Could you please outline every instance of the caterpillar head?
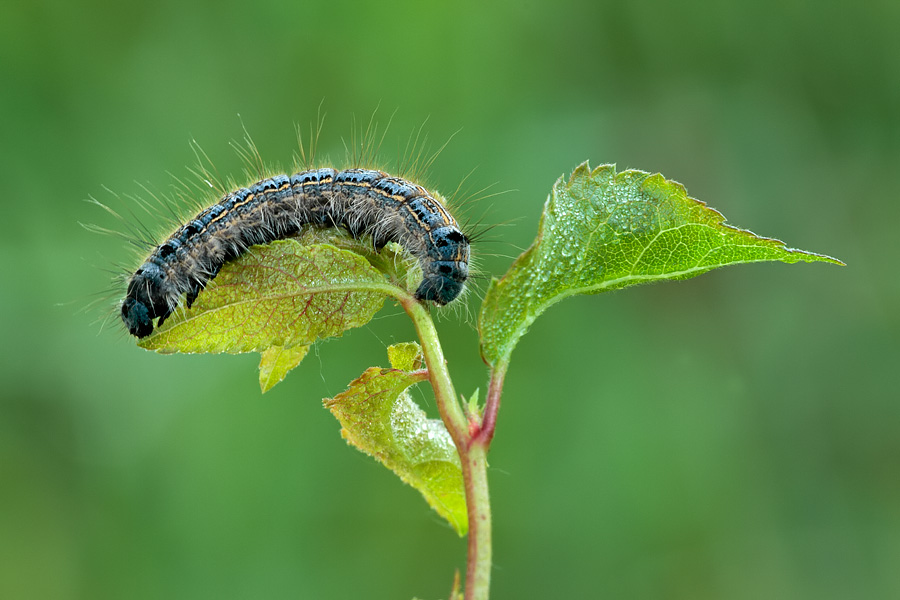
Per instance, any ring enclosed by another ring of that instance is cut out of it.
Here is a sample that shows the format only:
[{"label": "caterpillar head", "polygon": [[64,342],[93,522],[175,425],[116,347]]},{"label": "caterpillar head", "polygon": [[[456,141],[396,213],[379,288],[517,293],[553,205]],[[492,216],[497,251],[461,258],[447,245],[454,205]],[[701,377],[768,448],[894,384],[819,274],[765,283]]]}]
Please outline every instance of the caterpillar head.
[{"label": "caterpillar head", "polygon": [[468,265],[469,257],[469,240],[454,224],[430,230],[428,239],[433,243],[421,261],[424,277],[415,294],[416,299],[432,301],[441,306],[448,304],[462,293],[469,275]]},{"label": "caterpillar head", "polygon": [[121,309],[121,317],[130,334],[142,338],[153,332],[153,321],[150,316],[150,312],[146,304],[133,298],[129,297],[124,300]]},{"label": "caterpillar head", "polygon": [[468,275],[468,263],[460,261],[433,261],[428,264],[428,271],[424,274],[424,278],[414,294],[417,299],[432,301],[441,306],[445,305],[457,298],[463,291]]},{"label": "caterpillar head", "polygon": [[167,306],[166,302],[158,299],[155,303],[153,297],[158,295],[158,283],[164,275],[161,269],[153,263],[147,262],[136,272],[129,283],[126,295],[121,307],[121,317],[130,334],[142,339],[153,332],[154,325],[153,320],[159,316],[165,316],[158,313],[156,306]]}]

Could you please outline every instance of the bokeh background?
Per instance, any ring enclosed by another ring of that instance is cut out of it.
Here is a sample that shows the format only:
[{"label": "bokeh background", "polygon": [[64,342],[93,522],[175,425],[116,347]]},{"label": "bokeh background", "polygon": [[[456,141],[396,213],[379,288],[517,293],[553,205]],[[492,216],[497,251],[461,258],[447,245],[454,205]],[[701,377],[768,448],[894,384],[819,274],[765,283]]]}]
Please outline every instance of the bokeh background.
[{"label": "bokeh background", "polygon": [[[149,2],[14,0],[0,7],[0,182],[3,214],[0,298],[0,597],[9,599],[446,598],[454,568],[464,566],[465,545],[408,486],[340,440],[338,424],[320,404],[369,366],[386,364],[384,345],[413,337],[405,316],[390,308],[371,325],[322,344],[283,384],[260,396],[253,356],[160,356],[139,350],[115,323],[100,325],[115,301],[107,271],[134,259],[121,240],[85,232],[79,221],[121,227],[84,199],[95,197],[129,214],[128,194],[143,194],[139,182],[163,191],[195,161],[187,142],[196,138],[224,174],[240,175],[242,164],[228,145],[247,126],[266,160],[288,164],[296,148],[293,125],[313,122],[320,102],[327,115],[321,150],[340,159],[354,119],[393,120],[381,154],[388,161],[424,121],[434,149],[458,131],[430,171],[428,182],[444,192],[465,185],[506,193],[464,204],[466,213],[496,227],[477,249],[483,274],[499,275],[533,238],[543,201],[555,179],[586,159],[665,173],[744,228],[843,259],[849,266],[764,264],[729,268],[691,280],[566,301],[542,316],[514,353],[490,464],[495,527],[494,598],[883,599],[900,597],[900,424],[897,244],[900,127],[900,3],[895,1],[579,2]],[[486,383],[472,317],[448,312],[438,323],[458,390],[467,394]]]}]

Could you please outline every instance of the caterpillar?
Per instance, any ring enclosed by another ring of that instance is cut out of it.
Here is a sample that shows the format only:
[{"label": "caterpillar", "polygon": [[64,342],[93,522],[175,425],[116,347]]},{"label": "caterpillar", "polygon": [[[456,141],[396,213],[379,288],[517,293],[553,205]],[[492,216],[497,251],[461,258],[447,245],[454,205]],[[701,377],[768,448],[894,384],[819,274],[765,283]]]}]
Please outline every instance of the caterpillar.
[{"label": "caterpillar", "polygon": [[370,236],[377,252],[389,242],[397,242],[419,262],[424,277],[414,294],[417,299],[444,305],[459,297],[469,276],[470,241],[437,195],[412,182],[378,170],[320,168],[267,178],[229,193],[182,225],[162,243],[155,247],[145,261],[129,278],[125,297],[121,304],[121,318],[129,333],[139,338],[146,337],[166,320],[178,306],[183,295],[188,309],[202,290],[217,275],[224,264],[244,254],[249,247],[293,236],[306,226],[345,228],[353,237]]}]

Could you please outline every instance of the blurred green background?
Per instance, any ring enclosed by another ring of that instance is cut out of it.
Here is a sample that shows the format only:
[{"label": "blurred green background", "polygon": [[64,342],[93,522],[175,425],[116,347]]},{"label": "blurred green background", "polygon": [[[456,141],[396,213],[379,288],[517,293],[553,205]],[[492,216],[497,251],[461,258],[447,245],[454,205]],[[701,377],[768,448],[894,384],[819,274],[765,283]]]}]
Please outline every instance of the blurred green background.
[{"label": "blurred green background", "polygon": [[[338,422],[319,404],[372,364],[385,365],[384,344],[413,338],[408,321],[393,308],[367,327],[323,344],[282,384],[261,398],[256,378],[256,356],[160,356],[139,350],[117,325],[99,325],[119,294],[105,297],[110,270],[134,258],[120,240],[87,233],[78,222],[119,226],[83,199],[93,196],[127,213],[130,201],[110,195],[142,194],[137,181],[164,190],[195,161],[187,142],[195,137],[224,174],[240,175],[242,165],[227,143],[242,136],[241,119],[267,160],[288,164],[295,146],[293,124],[309,124],[324,98],[323,152],[341,158],[353,115],[364,121],[379,104],[382,124],[397,109],[382,153],[388,160],[424,120],[434,147],[458,132],[430,171],[429,183],[450,192],[474,169],[466,184],[508,193],[465,205],[466,213],[498,226],[477,249],[483,274],[499,275],[534,236],[541,206],[554,180],[586,159],[664,173],[728,216],[730,223],[843,259],[849,266],[767,264],[729,268],[688,281],[570,300],[543,315],[513,356],[490,463],[495,524],[494,598],[877,599],[900,598],[900,440],[897,203],[900,176],[900,3],[890,0],[852,3],[769,0],[738,2],[286,2],[113,2],[14,0],[0,7],[0,163],[3,204],[0,393],[0,599],[446,598],[454,567],[464,566],[465,545],[408,486],[340,440]],[[438,324],[459,392],[486,386],[472,319],[450,312]]]}]

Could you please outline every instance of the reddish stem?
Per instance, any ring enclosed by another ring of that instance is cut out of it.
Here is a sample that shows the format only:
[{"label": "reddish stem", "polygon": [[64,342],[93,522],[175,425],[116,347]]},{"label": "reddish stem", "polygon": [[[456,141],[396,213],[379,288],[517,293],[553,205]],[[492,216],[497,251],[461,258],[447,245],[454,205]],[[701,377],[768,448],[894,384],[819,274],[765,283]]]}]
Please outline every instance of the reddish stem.
[{"label": "reddish stem", "polygon": [[503,362],[492,368],[488,393],[486,399],[483,419],[480,429],[477,434],[472,443],[477,443],[481,445],[486,449],[490,447],[495,431],[497,417],[500,405],[500,401],[507,364]]}]

